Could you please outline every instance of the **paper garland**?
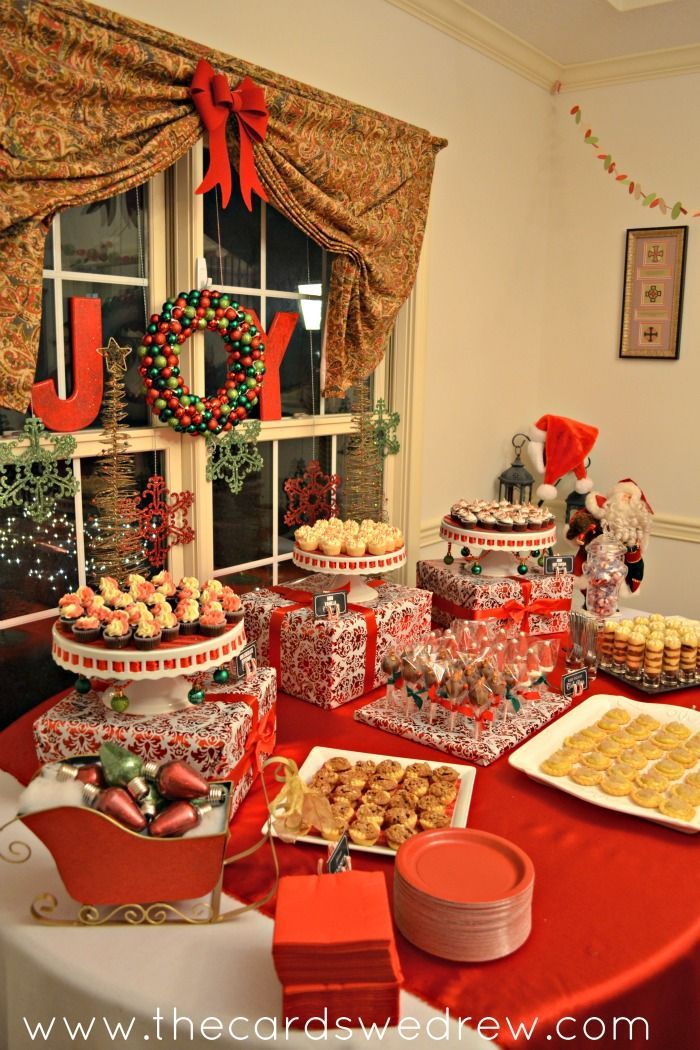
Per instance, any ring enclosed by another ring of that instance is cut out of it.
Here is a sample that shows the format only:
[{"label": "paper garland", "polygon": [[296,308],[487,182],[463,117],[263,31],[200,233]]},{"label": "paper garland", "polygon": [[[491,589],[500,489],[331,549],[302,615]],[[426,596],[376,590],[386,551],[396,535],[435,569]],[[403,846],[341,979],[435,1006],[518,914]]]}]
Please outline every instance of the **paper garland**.
[{"label": "paper garland", "polygon": [[[615,175],[615,181],[627,187],[630,194],[634,196],[635,200],[641,200],[642,205],[651,209],[658,207],[660,212],[665,216],[669,211],[672,221],[689,214],[689,210],[678,199],[672,207],[660,196],[656,192],[648,193],[643,189],[639,181],[624,173],[617,173],[617,166],[610,153],[606,152],[599,152],[596,157],[603,162],[604,169],[611,175]],[[592,134],[592,129],[588,128],[584,135],[584,141],[595,148],[599,148],[599,136]],[[582,111],[578,104],[571,108],[570,115],[574,117],[576,124],[580,124],[582,120]],[[693,211],[689,215],[694,218],[700,216],[700,211]]]}]

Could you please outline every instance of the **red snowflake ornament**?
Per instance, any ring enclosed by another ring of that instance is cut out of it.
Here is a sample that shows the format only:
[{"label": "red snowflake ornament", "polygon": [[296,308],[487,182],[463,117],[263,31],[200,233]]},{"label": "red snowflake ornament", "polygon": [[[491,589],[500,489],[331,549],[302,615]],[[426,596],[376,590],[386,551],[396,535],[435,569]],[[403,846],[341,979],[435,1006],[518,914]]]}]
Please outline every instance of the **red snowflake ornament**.
[{"label": "red snowflake ornament", "polygon": [[318,519],[328,519],[337,516],[338,509],[337,500],[337,491],[342,482],[338,474],[324,474],[318,460],[312,460],[305,470],[301,470],[301,464],[296,474],[284,481],[283,487],[287,496],[288,504],[283,523],[289,526],[313,525]]},{"label": "red snowflake ornament", "polygon": [[[134,509],[138,519],[138,535],[148,546],[147,558],[153,567],[164,566],[168,552],[176,545],[186,545],[195,538],[195,530],[188,524],[187,516],[194,503],[194,494],[189,491],[178,493],[171,493],[166,486],[165,479],[158,474],[150,477],[146,487],[139,498],[134,501],[135,505]],[[144,505],[140,509],[137,504],[144,501]]]}]

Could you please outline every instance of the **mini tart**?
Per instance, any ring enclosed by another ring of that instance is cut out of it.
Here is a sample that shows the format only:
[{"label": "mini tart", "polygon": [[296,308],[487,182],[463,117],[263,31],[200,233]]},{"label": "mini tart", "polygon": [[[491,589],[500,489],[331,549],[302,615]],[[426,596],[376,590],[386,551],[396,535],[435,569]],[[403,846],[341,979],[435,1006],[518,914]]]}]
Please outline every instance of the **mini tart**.
[{"label": "mini tart", "polygon": [[696,807],[685,800],[676,796],[667,796],[661,799],[657,808],[664,815],[668,817],[686,822],[692,821],[696,812]]},{"label": "mini tart", "polygon": [[612,764],[613,759],[597,751],[593,751],[582,754],[581,759],[582,763],[592,769],[603,771],[607,770]]},{"label": "mini tart", "polygon": [[672,796],[681,798],[692,806],[696,806],[700,805],[700,787],[694,787],[686,782],[682,782],[677,784],[673,784],[669,792]]},{"label": "mini tart", "polygon": [[358,821],[370,821],[377,824],[380,828],[384,821],[385,811],[383,807],[369,803],[363,803],[358,809],[355,815]]},{"label": "mini tart", "polygon": [[675,761],[669,757],[665,757],[655,764],[655,770],[670,780],[676,780],[681,778],[686,770],[680,763]]},{"label": "mini tart", "polygon": [[671,760],[675,761],[686,769],[690,769],[697,762],[698,758],[690,749],[685,746],[681,745],[668,753],[667,757]]},{"label": "mini tart", "polygon": [[356,820],[348,827],[348,833],[351,839],[356,845],[367,846],[371,846],[376,843],[380,833],[380,828],[375,822],[367,820]]},{"label": "mini tart", "polygon": [[636,750],[649,761],[661,758],[664,753],[663,749],[657,745],[653,739],[648,739],[643,741],[637,746]]},{"label": "mini tart", "polygon": [[594,786],[600,783],[604,775],[603,771],[594,770],[587,766],[580,764],[570,769],[568,775],[571,780],[580,785],[587,786]]},{"label": "mini tart", "polygon": [[351,769],[352,766],[348,759],[342,756],[333,756],[324,763],[324,767],[332,772],[337,773],[345,772]]},{"label": "mini tart", "polygon": [[647,772],[638,774],[636,778],[636,784],[640,787],[659,792],[665,791],[669,783],[668,779],[656,769],[652,769]]},{"label": "mini tart", "polygon": [[417,821],[417,815],[414,810],[404,806],[392,806],[385,811],[385,822],[388,827],[397,824],[406,825],[412,829],[415,828]]},{"label": "mini tart", "polygon": [[355,763],[355,768],[359,771],[365,773],[368,777],[374,775],[376,770],[376,763],[372,760],[361,760]]},{"label": "mini tart", "polygon": [[336,842],[340,839],[348,827],[348,822],[335,817],[330,824],[319,829],[322,837],[327,841]]},{"label": "mini tart", "polygon": [[429,782],[426,778],[420,777],[406,776],[402,782],[402,788],[418,798],[420,798],[428,794],[429,786]]},{"label": "mini tart", "polygon": [[340,820],[349,821],[355,816],[355,811],[351,802],[343,799],[335,800],[331,805],[331,810],[335,818]]},{"label": "mini tart", "polygon": [[392,793],[391,806],[405,806],[411,809],[415,810],[420,796],[404,788]]},{"label": "mini tart", "polygon": [[386,759],[379,763],[376,768],[375,772],[377,776],[389,778],[398,782],[401,780],[404,774],[404,770],[400,763],[394,760]]},{"label": "mini tart", "polygon": [[391,795],[387,792],[383,790],[376,790],[370,789],[363,795],[363,802],[379,806],[385,808],[391,803]]},{"label": "mini tart", "polygon": [[420,827],[424,830],[430,830],[444,828],[450,826],[451,821],[447,814],[441,811],[433,809],[429,809],[421,813],[419,820]]},{"label": "mini tart", "polygon": [[610,770],[601,780],[599,786],[602,791],[609,795],[619,797],[629,795],[635,787],[634,782],[626,777],[616,774]]},{"label": "mini tart", "polygon": [[554,756],[543,761],[540,765],[540,770],[549,776],[560,777],[568,775],[572,770],[574,766],[575,760],[569,758],[556,760]]},{"label": "mini tart", "polygon": [[438,782],[431,783],[429,790],[428,795],[437,799],[445,805],[451,803],[457,797],[457,788],[455,784],[450,782]]},{"label": "mini tart", "polygon": [[677,721],[668,722],[664,727],[665,732],[676,738],[677,740],[684,741],[691,737],[691,731],[683,724]]},{"label": "mini tart", "polygon": [[459,779],[459,773],[451,767],[446,765],[441,765],[431,772],[432,779],[436,782],[440,781],[455,782]]},{"label": "mini tart", "polygon": [[394,850],[398,850],[400,846],[414,835],[415,831],[406,825],[396,824],[386,829],[385,834],[387,845]]},{"label": "mini tart", "polygon": [[353,768],[338,775],[338,782],[361,788],[365,787],[368,779],[367,775]]},{"label": "mini tart", "polygon": [[428,811],[433,810],[445,812],[447,804],[440,801],[434,796],[428,794],[419,800],[417,809],[421,814]]},{"label": "mini tart", "polygon": [[660,757],[660,753],[656,754],[646,755],[641,749],[641,744],[639,748],[628,748],[623,750],[618,757],[618,763],[627,765],[638,771],[644,768],[650,759]]},{"label": "mini tart", "polygon": [[345,799],[351,802],[357,802],[362,796],[362,789],[350,785],[340,784],[333,789],[333,800]]},{"label": "mini tart", "polygon": [[659,792],[647,787],[635,787],[630,794],[630,798],[632,802],[641,807],[649,809],[657,809],[662,800],[662,796]]},{"label": "mini tart", "polygon": [[323,781],[334,786],[340,784],[340,774],[335,773],[325,768],[322,768],[314,774],[309,782],[312,785]]},{"label": "mini tart", "polygon": [[416,762],[406,766],[404,773],[405,777],[411,777],[428,778],[432,776],[432,772],[431,768],[427,762]]},{"label": "mini tart", "polygon": [[316,780],[311,782],[309,786],[311,791],[324,796],[329,797],[335,789],[335,785],[328,781],[322,778],[317,778]]},{"label": "mini tart", "polygon": [[631,719],[630,714],[621,707],[613,707],[603,717],[605,720],[610,721],[619,726],[627,724]]},{"label": "mini tart", "polygon": [[369,781],[369,788],[372,790],[384,791],[390,793],[397,791],[399,781],[391,778],[375,776]]}]

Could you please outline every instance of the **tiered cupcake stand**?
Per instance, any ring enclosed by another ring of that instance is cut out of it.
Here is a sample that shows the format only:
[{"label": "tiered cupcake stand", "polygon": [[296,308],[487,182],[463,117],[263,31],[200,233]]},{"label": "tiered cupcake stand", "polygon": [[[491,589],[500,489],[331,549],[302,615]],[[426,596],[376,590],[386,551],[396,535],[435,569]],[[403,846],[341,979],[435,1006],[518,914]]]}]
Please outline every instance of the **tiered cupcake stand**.
[{"label": "tiered cupcake stand", "polygon": [[444,558],[445,564],[451,564],[454,560],[452,553],[452,544],[459,544],[462,554],[471,560],[471,564],[478,567],[477,571],[493,576],[504,576],[513,574],[514,562],[524,564],[523,559],[531,555],[536,556],[551,549],[556,542],[556,525],[539,531],[505,532],[465,527],[447,514],[441,521],[440,537],[448,542],[448,551]]},{"label": "tiered cupcake stand", "polygon": [[333,574],[337,576],[333,586],[333,590],[340,590],[349,585],[348,603],[368,605],[376,603],[378,596],[376,590],[367,585],[366,579],[368,575],[384,574],[398,569],[405,565],[407,559],[405,547],[387,554],[358,556],[342,555],[326,555],[319,551],[307,552],[295,546],[293,552],[293,565],[308,571]]},{"label": "tiered cupcake stand", "polygon": [[130,647],[108,649],[102,641],[80,642],[67,635],[54,623],[52,635],[52,657],[58,665],[86,678],[106,682],[101,700],[109,708],[116,686],[128,696],[128,715],[154,715],[187,709],[190,705],[187,695],[192,685],[187,676],[198,675],[230,662],[246,644],[244,622],[240,621],[215,638],[200,635],[180,636],[175,642],[165,643],[153,650],[145,651]]}]

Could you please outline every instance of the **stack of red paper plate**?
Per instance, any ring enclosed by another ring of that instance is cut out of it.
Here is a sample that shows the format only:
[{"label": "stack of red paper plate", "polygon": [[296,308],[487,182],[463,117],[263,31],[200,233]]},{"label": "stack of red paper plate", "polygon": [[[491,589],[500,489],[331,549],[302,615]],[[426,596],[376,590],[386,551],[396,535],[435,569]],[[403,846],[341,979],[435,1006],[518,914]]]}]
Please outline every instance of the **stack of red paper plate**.
[{"label": "stack of red paper plate", "polygon": [[461,962],[483,962],[508,955],[523,944],[531,931],[531,909],[534,881],[534,868],[528,856],[510,841],[495,835],[471,829],[451,828],[423,832],[410,839],[399,849],[396,860],[394,886],[394,915],[397,926],[406,938],[418,947],[436,956]]}]

